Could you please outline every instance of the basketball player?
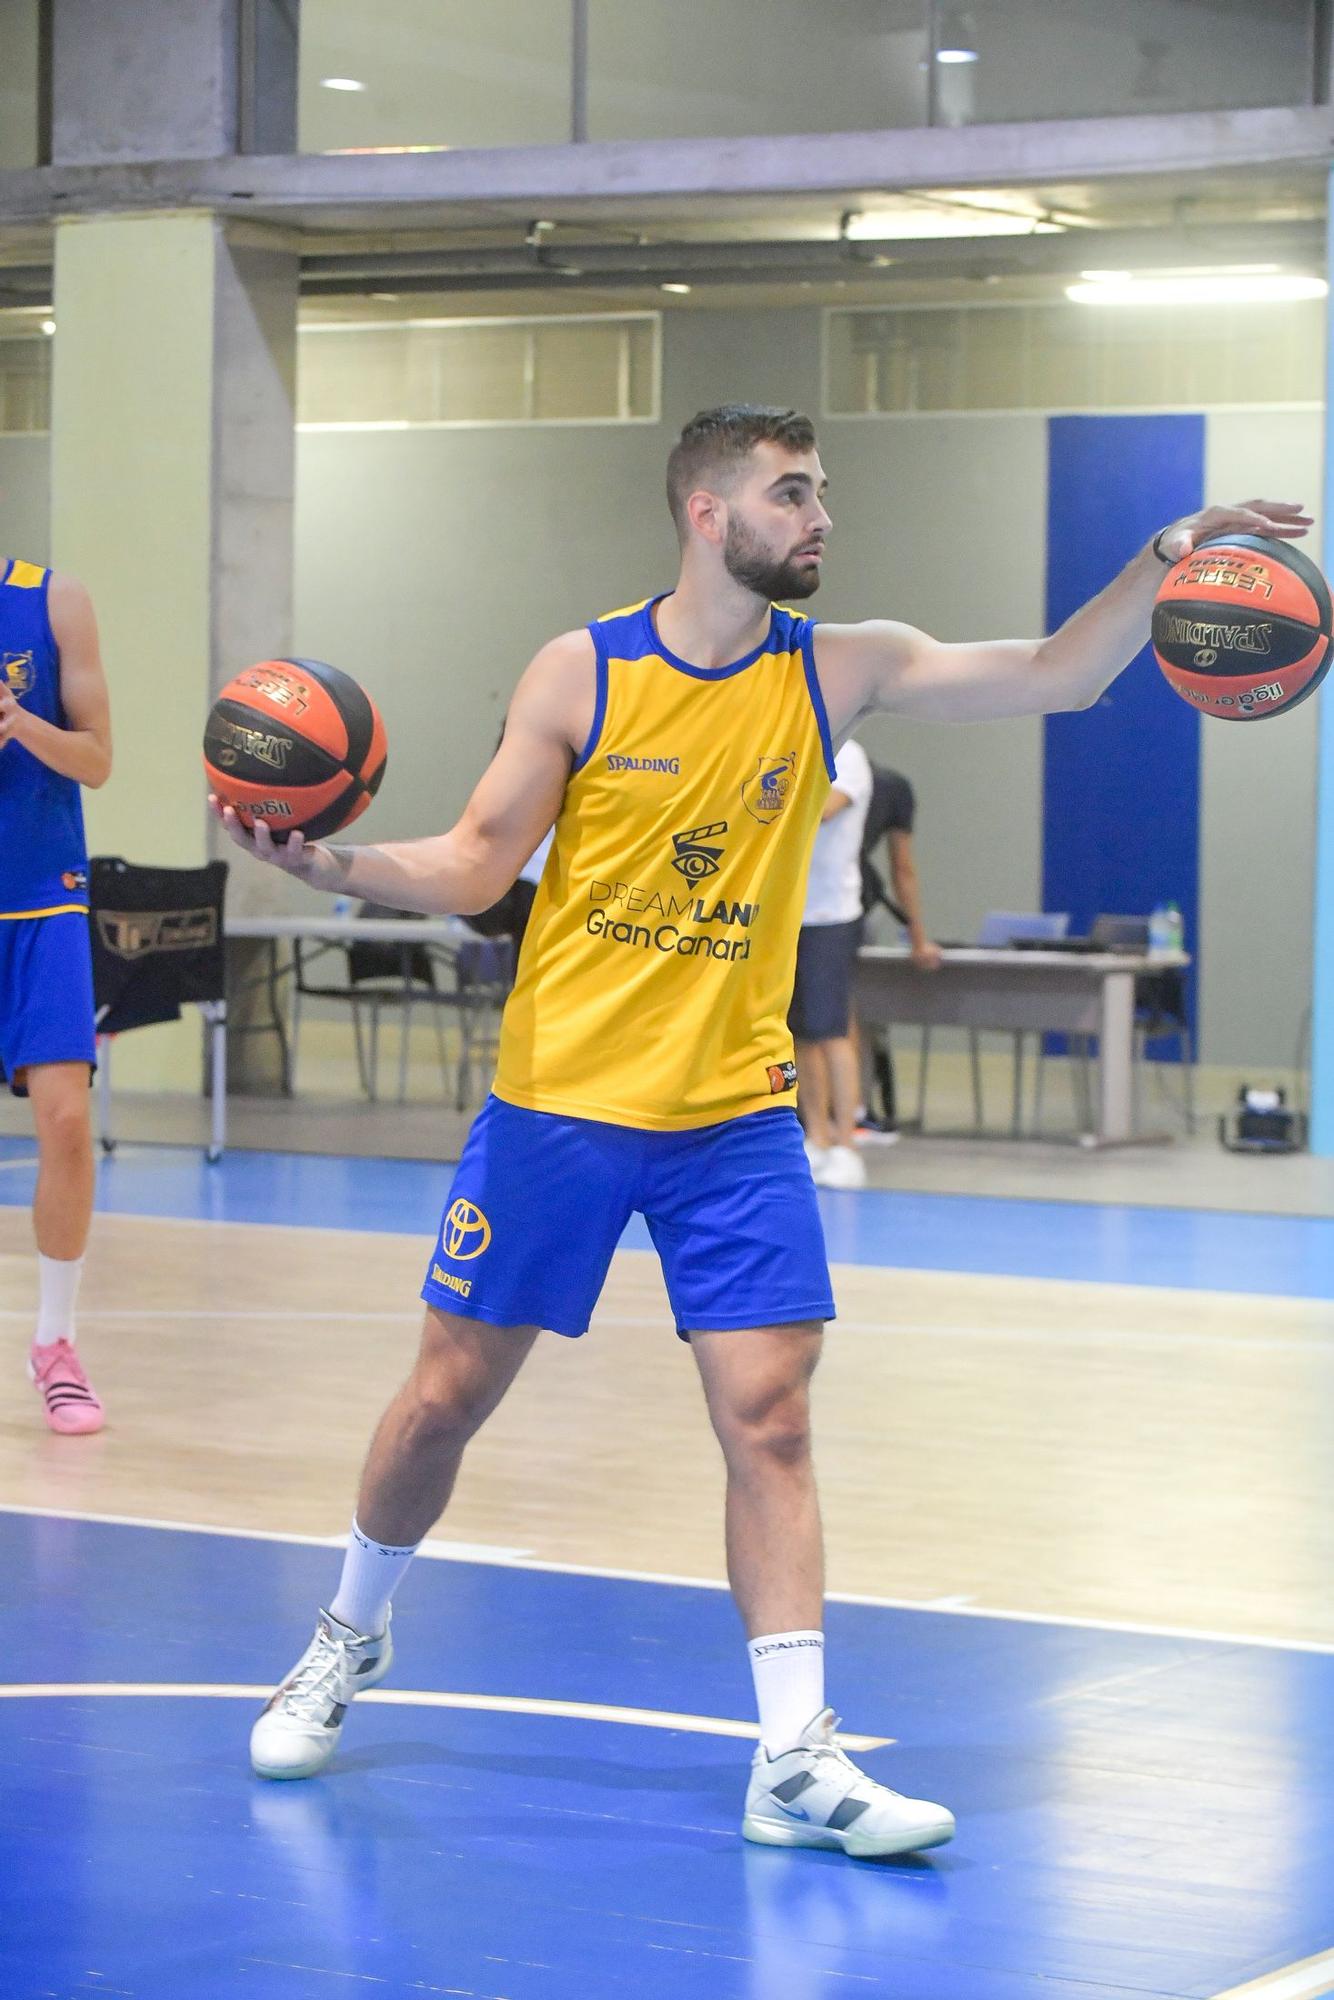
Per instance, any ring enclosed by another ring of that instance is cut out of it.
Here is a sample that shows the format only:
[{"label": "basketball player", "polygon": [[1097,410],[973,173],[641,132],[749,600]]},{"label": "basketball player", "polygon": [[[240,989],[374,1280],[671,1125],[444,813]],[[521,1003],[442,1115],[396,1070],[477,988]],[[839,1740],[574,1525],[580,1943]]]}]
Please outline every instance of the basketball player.
[{"label": "basketball player", "polygon": [[627,1215],[642,1211],[661,1255],[678,1333],[690,1344],[725,1461],[728,1575],[749,1638],[761,1724],[741,1829],[751,1841],[885,1855],[938,1845],[955,1830],[945,1807],[896,1794],[859,1771],[837,1746],[823,1682],[821,1529],[809,1447],[808,1388],[833,1307],[815,1197],[792,1097],[796,1078],[786,1016],[807,863],[840,740],[868,710],[966,721],[1088,706],[1145,642],[1160,566],[1221,529],[1299,536],[1308,518],[1286,503],[1211,509],[1169,527],[1050,640],[945,645],[894,621],[823,627],[785,605],[817,590],[830,523],[813,426],[796,412],[733,406],[703,413],[687,425],[668,462],[668,495],[682,550],[676,588],[544,645],[519,683],[501,745],[457,824],[443,836],[377,848],[274,843],[221,814],[236,844],[316,887],[436,913],[470,913],[494,903],[550,825],[556,828],[504,1021],[496,1084],[465,1145],[423,1291],[428,1308],[419,1356],[370,1445],[341,1581],[310,1646],[255,1724],[250,1751],[261,1776],[304,1778],[329,1764],[349,1701],[388,1673],[390,1593],[447,1502],[468,1440],[500,1402],[542,1327],[578,1337],[586,1328]]},{"label": "basketball player", "polygon": [[15,1095],[30,1098],[40,1161],[33,1212],[39,1271],[39,1317],[28,1366],[51,1430],[65,1435],[97,1432],[105,1417],[75,1349],[75,1308],[92,1211],[94,1177],[88,1089],[95,1058],[94,1004],[88,922],[87,865],[79,787],[101,787],[111,770],[109,709],[94,613],[86,590],[73,579],[22,561],[0,558],[0,1068]]}]

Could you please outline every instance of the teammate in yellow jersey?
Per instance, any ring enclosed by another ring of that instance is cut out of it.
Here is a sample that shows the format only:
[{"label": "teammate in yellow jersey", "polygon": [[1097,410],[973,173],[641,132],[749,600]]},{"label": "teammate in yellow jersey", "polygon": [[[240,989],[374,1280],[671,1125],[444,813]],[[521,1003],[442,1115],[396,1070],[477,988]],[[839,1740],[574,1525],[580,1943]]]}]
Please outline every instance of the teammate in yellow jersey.
[{"label": "teammate in yellow jersey", "polygon": [[221,814],[236,844],[319,888],[430,913],[475,913],[495,903],[553,823],[556,828],[505,1017],[496,1085],[465,1146],[423,1290],[428,1307],[419,1358],[372,1441],[340,1583],[308,1649],[254,1725],[250,1753],[260,1775],[294,1779],[322,1770],[334,1753],[348,1701],[389,1671],[391,1590],[448,1501],[466,1443],[503,1397],[542,1327],[573,1337],[584,1331],[626,1218],[642,1211],[661,1256],[679,1334],[691,1347],[726,1464],[728,1576],[749,1638],[761,1727],[742,1823],[751,1840],[883,1856],[939,1844],[954,1833],[950,1811],[876,1784],[838,1750],[823,1681],[821,1529],[809,1444],[808,1389],[832,1303],[815,1198],[792,1101],[795,1073],[786,1016],[810,845],[827,794],[835,744],[870,710],[964,721],[1087,707],[1144,644],[1161,567],[1222,530],[1300,536],[1310,522],[1296,505],[1262,502],[1207,510],[1166,527],[1107,589],[1046,640],[943,644],[893,621],[820,626],[791,607],[817,590],[830,522],[813,426],[796,412],[735,406],[701,413],[670,454],[667,491],[682,550],[675,589],[544,645],[520,680],[499,749],[455,827],[439,837],[380,847],[279,846]]}]

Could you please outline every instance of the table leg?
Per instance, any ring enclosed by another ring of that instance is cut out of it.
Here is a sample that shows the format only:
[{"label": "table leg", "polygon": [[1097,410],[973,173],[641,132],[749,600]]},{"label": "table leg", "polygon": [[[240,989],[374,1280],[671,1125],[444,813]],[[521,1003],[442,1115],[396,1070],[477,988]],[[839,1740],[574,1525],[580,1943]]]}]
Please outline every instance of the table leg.
[{"label": "table leg", "polygon": [[1125,1143],[1134,1137],[1133,1095],[1134,1017],[1134,975],[1128,972],[1109,974],[1103,978],[1101,1000],[1099,1102],[1096,1143]]},{"label": "table leg", "polygon": [[268,987],[272,1023],[279,1043],[282,1086],[283,1095],[290,1098],[293,1094],[293,1083],[290,1048],[280,1000],[280,968],[277,939],[269,939],[269,954]]},{"label": "table leg", "polygon": [[1022,1031],[1016,1031],[1013,1036],[1014,1052],[1011,1137],[1020,1138],[1022,1130],[1024,1045],[1025,1039]]}]

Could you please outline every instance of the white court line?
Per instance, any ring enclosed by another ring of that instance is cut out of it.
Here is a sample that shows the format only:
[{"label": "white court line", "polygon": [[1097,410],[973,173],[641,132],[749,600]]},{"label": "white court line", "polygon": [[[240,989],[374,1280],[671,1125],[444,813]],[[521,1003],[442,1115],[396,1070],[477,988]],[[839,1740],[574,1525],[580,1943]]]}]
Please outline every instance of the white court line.
[{"label": "white court line", "polygon": [[40,1165],[37,1156],[32,1156],[19,1159],[0,1161],[0,1172],[32,1168]]},{"label": "white court line", "polygon": [[1216,1996],[1214,2000],[1320,2000],[1334,1992],[1334,1950],[1329,1950]]},{"label": "white court line", "polygon": [[[1334,1656],[1334,1642],[1301,1641],[1262,1635],[1141,1622],[1035,1612],[980,1605],[956,1598],[910,1599],[862,1593],[830,1591],[825,1594],[829,1602],[878,1608],[1170,1639],[1191,1643],[1255,1648],[1307,1655]],[[427,1541],[420,1552],[441,1560],[464,1560],[541,1572],[725,1592],[729,1587],[724,1579],[554,1561],[479,1545]],[[266,1531],[0,1502],[0,1514],[193,1533],[325,1548],[343,1548],[346,1535],[322,1536],[280,1531]]]},{"label": "white court line", "polygon": [[[621,1725],[758,1741],[759,1724],[717,1717],[572,1701],[437,1691],[390,1690],[371,1689],[357,1697],[359,1706],[365,1702],[395,1705],[597,1721]],[[270,1699],[272,1687],[230,1684],[100,1683],[0,1684],[0,1699],[139,1698],[231,1698],[264,1703]],[[895,1739],[840,1732],[837,1737],[842,1747],[865,1751],[892,1745]]]},{"label": "white court line", "polygon": [[[1334,1346],[1334,1325],[1328,1332],[1317,1326],[1297,1335],[1272,1335],[1263,1330],[1223,1333],[1165,1328],[1148,1333],[1128,1326],[1089,1327],[1067,1326],[1055,1332],[1028,1327],[893,1319],[866,1321],[840,1317],[834,1324],[835,1334],[896,1335],[1047,1347],[1114,1347],[1118,1353],[1133,1350],[1156,1354],[1170,1349],[1263,1350],[1264,1354],[1317,1352]],[[417,1324],[422,1308],[378,1311],[296,1310],[285,1307],[266,1309],[79,1309],[79,1323],[125,1324],[212,1321],[271,1324],[277,1319],[290,1323],[343,1324]],[[620,1327],[663,1330],[670,1327],[670,1315],[637,1316],[598,1312],[594,1329]],[[0,1321],[32,1319],[31,1309],[0,1309]],[[1221,1294],[1231,1300],[1262,1295]],[[1318,1307],[1327,1301],[1297,1299]],[[947,1278],[956,1274],[944,1272],[932,1274]]]}]

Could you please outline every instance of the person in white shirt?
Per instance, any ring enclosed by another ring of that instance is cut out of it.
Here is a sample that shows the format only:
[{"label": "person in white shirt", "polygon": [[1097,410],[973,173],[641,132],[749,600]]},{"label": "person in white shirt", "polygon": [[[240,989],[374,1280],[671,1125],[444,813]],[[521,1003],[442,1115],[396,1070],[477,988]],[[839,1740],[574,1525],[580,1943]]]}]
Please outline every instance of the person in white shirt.
[{"label": "person in white shirt", "polygon": [[854,1146],[859,1096],[858,1058],[851,1032],[851,992],[863,914],[861,860],[862,836],[872,792],[872,771],[866,752],[851,738],[837,753],[833,782],[814,842],[789,1020],[795,1042],[801,1108],[813,1176],[817,1185],[851,1190],[866,1185],[865,1167]]}]

